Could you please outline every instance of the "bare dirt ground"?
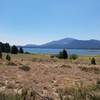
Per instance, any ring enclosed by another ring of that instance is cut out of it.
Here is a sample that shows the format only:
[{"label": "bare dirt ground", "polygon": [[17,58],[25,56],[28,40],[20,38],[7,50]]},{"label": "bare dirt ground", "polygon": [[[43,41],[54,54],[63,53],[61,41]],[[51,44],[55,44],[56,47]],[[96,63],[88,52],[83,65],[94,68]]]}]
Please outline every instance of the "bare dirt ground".
[{"label": "bare dirt ground", "polygon": [[[27,87],[27,88],[31,87],[36,91],[42,95],[48,96],[56,96],[56,90],[60,88],[72,87],[81,82],[86,85],[95,84],[96,82],[100,77],[100,65],[99,63],[100,59],[98,56],[97,58],[98,64],[96,65],[90,65],[89,58],[90,57],[77,58],[79,59],[75,61],[65,60],[59,60],[55,58],[51,58],[47,55],[27,55],[11,55],[12,60],[10,61],[14,63],[15,64],[8,65],[8,63],[5,59],[5,55],[4,53],[4,57],[1,61],[0,59],[0,91],[4,90],[5,89],[12,89],[17,90],[15,89],[20,89],[23,87]],[[99,73],[95,73],[95,70],[86,71],[82,70],[81,71],[81,67],[88,67],[86,68],[92,67],[96,67],[98,72]],[[18,68],[24,65],[26,65],[30,67],[30,69],[29,71],[25,71]]]}]

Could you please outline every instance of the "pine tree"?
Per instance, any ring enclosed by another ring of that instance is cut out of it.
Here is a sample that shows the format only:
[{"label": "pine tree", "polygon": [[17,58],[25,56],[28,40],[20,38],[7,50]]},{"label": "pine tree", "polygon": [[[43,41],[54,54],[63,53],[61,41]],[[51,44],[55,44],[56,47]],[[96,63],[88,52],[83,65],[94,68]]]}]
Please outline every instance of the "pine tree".
[{"label": "pine tree", "polygon": [[0,42],[0,45],[1,51],[6,53],[10,53],[11,49],[10,51],[10,47],[9,43],[4,43]]},{"label": "pine tree", "polygon": [[13,54],[17,54],[18,52],[18,48],[14,45],[13,47],[12,45],[11,52]]},{"label": "pine tree", "polygon": [[24,51],[22,47],[19,48],[19,53],[24,53]]},{"label": "pine tree", "polygon": [[68,58],[68,54],[66,50],[64,48],[59,54],[59,58],[63,59],[67,59]]},{"label": "pine tree", "polygon": [[9,53],[10,53],[10,47],[9,43],[5,43],[4,46],[4,52]]}]

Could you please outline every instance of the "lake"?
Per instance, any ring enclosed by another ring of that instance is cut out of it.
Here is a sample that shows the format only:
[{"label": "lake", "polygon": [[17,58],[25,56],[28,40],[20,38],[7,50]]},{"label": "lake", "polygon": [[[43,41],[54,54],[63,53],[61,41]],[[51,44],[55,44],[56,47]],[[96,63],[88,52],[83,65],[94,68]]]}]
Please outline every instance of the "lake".
[{"label": "lake", "polygon": [[[33,53],[36,54],[57,54],[63,49],[50,49],[36,48],[24,48],[24,51],[27,52]],[[83,55],[100,55],[100,50],[95,50],[81,49],[67,49],[68,54],[72,54]]]}]

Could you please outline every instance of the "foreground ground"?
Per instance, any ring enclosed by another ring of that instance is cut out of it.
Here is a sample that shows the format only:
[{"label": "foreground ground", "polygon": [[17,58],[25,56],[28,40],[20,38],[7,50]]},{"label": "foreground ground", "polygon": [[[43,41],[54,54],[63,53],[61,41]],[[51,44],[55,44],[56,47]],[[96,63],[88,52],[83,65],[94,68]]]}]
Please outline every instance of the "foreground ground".
[{"label": "foreground ground", "polygon": [[[90,65],[90,61],[91,57],[86,56],[82,57],[77,58],[79,59],[73,60],[62,60],[55,58],[50,58],[50,55],[41,55],[25,54],[11,55],[11,59],[12,59],[10,63],[4,59],[6,54],[5,53],[2,60],[0,60],[0,92],[5,92],[3,91],[9,92],[9,93],[13,91],[14,94],[18,89],[20,93],[21,91],[21,89],[24,88],[33,88],[33,90],[34,90],[42,96],[51,97],[55,99],[53,100],[64,100],[59,98],[60,92],[64,90],[69,90],[69,88],[78,87],[76,86],[81,86],[81,85],[85,87],[93,86],[100,82],[100,57],[96,55],[96,59],[97,65]],[[29,71],[25,71],[19,68],[24,66],[28,66],[30,69]],[[100,100],[100,99],[94,99],[96,100]],[[99,90],[98,94],[100,92]],[[68,100],[70,99],[65,99]],[[77,98],[76,100],[78,100]]]}]

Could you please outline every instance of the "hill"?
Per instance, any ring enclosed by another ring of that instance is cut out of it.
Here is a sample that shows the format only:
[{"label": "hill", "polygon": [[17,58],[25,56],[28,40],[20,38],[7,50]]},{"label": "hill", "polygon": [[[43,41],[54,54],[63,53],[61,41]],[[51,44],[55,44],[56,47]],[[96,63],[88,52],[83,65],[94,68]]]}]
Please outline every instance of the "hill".
[{"label": "hill", "polygon": [[40,48],[62,48],[75,49],[100,49],[100,41],[98,40],[90,39],[92,40],[79,40],[71,38],[65,38],[60,40],[54,41],[52,41],[42,45],[27,45],[23,47],[27,47]]}]

